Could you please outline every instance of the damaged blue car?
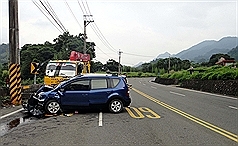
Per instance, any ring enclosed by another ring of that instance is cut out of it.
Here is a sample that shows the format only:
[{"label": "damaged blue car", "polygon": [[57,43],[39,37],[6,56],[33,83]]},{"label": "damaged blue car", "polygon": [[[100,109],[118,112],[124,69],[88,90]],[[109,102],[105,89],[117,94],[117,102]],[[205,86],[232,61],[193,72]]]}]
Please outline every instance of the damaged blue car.
[{"label": "damaged blue car", "polygon": [[79,110],[83,108],[89,108],[106,109],[113,113],[120,113],[124,107],[128,107],[131,103],[130,93],[130,89],[127,84],[124,78],[120,76],[116,76],[108,74],[87,74],[83,75],[79,75],[68,80],[62,82],[54,88],[46,85],[41,86],[35,93],[31,95],[27,102],[23,106],[27,111],[33,115],[52,114],[57,114],[61,112],[73,110]]}]

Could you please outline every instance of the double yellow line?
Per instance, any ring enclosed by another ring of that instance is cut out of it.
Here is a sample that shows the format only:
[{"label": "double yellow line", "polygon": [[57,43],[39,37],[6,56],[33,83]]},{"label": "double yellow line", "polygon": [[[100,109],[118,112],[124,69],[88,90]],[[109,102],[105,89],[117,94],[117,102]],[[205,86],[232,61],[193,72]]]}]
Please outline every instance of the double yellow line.
[{"label": "double yellow line", "polygon": [[207,128],[224,136],[236,142],[238,142],[238,137],[237,135],[227,131],[223,129],[209,123],[200,119],[189,114],[184,112],[169,105],[160,101],[159,100],[148,95],[134,88],[131,89],[133,90],[139,94],[158,104],[178,114],[184,117],[201,125]]}]

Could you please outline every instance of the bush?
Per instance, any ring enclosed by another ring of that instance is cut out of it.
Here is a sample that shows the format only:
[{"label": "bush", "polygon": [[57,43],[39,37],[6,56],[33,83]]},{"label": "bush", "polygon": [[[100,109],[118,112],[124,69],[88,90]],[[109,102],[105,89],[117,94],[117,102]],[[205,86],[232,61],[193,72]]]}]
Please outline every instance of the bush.
[{"label": "bush", "polygon": [[212,72],[207,72],[209,73],[204,73],[201,78],[203,80],[208,80],[209,76],[210,76],[214,73]]},{"label": "bush", "polygon": [[220,73],[217,78],[223,80],[230,80],[238,78],[237,77],[236,72],[234,71],[228,71],[226,72]]},{"label": "bush", "polygon": [[190,77],[192,78],[190,79],[201,79],[203,75],[203,73],[194,72]]},{"label": "bush", "polygon": [[180,71],[172,73],[170,77],[168,78],[175,79],[179,79],[183,77],[184,75],[184,73]]},{"label": "bush", "polygon": [[138,72],[138,76],[141,77],[142,73],[143,72]]},{"label": "bush", "polygon": [[34,83],[34,81],[30,79],[26,79],[28,80],[22,80],[21,84],[24,85],[30,85]]},{"label": "bush", "polygon": [[179,71],[175,72],[166,73],[159,76],[162,78],[179,79],[177,80],[181,81],[189,79],[194,79],[211,80],[230,80],[238,79],[238,69],[233,67],[228,66],[224,66],[226,67],[215,65],[217,66],[207,67],[201,67],[194,69],[194,71],[191,75],[188,70]]}]

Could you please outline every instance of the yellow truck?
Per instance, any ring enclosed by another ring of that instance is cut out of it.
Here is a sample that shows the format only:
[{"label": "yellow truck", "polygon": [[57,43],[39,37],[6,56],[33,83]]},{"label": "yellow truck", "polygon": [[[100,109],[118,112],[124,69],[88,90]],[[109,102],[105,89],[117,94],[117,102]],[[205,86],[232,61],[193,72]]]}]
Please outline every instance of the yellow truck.
[{"label": "yellow truck", "polygon": [[83,74],[86,73],[90,73],[90,54],[84,54],[79,52],[73,51],[72,50],[69,59],[70,60],[51,60],[47,63],[45,73],[44,80],[44,84],[46,85],[53,86],[57,85],[61,82],[77,75]]},{"label": "yellow truck", "polygon": [[46,66],[46,69],[44,79],[44,84],[46,85],[53,86],[57,85],[61,82],[77,75],[81,74],[83,71],[83,69],[84,63],[80,61],[62,60],[50,60]]}]

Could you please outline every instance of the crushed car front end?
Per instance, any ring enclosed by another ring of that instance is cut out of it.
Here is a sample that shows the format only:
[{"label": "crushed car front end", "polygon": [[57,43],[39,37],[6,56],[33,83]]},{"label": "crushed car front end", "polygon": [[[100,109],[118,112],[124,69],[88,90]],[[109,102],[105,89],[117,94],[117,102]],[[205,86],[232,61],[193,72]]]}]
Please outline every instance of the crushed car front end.
[{"label": "crushed car front end", "polygon": [[47,96],[53,89],[54,88],[46,85],[44,85],[40,87],[35,93],[31,94],[30,98],[26,102],[22,104],[23,108],[31,114],[35,116],[38,116],[44,114],[45,110],[44,112],[44,106],[45,100],[49,97]]}]

